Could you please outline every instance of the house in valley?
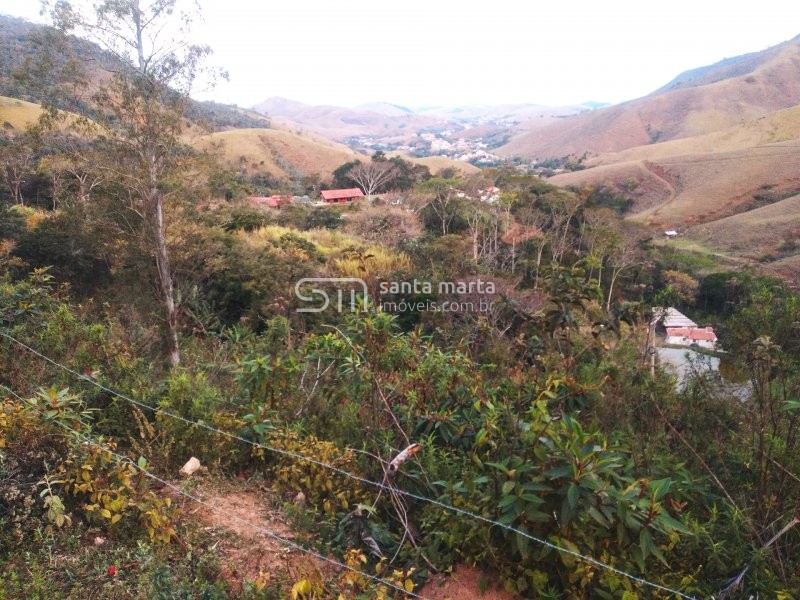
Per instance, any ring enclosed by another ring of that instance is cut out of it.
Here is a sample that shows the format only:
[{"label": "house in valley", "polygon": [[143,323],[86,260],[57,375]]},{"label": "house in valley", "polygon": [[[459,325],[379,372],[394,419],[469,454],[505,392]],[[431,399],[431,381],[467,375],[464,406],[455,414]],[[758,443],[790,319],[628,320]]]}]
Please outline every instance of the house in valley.
[{"label": "house in valley", "polygon": [[654,307],[652,325],[656,333],[662,336],[665,344],[670,345],[691,347],[695,346],[712,350],[716,349],[717,337],[711,326],[702,327],[682,313],[673,307]]},{"label": "house in valley", "polygon": [[328,204],[348,203],[364,199],[364,193],[358,188],[347,189],[321,190],[321,196],[323,201]]},{"label": "house in valley", "polygon": [[670,345],[689,346],[696,346],[712,350],[716,348],[717,337],[712,327],[698,327],[694,328],[666,328],[666,344]]}]

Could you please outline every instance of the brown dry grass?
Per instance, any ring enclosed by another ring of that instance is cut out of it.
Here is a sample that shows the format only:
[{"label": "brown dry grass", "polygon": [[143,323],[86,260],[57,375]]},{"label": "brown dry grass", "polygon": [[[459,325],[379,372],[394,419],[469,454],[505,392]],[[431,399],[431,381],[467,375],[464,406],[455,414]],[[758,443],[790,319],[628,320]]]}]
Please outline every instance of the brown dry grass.
[{"label": "brown dry grass", "polygon": [[688,239],[697,241],[705,246],[715,248],[734,255],[754,259],[762,259],[770,254],[777,255],[783,247],[791,251],[792,246],[800,237],[800,194],[776,203],[694,227],[687,234]]},{"label": "brown dry grass", "polygon": [[31,125],[36,123],[42,112],[41,107],[37,104],[2,96],[0,96],[0,124],[7,122],[16,129],[25,129]]},{"label": "brown dry grass", "polygon": [[631,219],[657,227],[684,227],[713,221],[750,209],[755,195],[768,187],[775,195],[787,195],[800,190],[800,141],[790,141],[730,152],[669,157],[658,161],[639,161],[603,166],[553,177],[549,181],[558,185],[579,185],[600,184],[611,185],[622,191],[625,182],[632,178],[640,183],[632,195],[636,198]]},{"label": "brown dry grass", "polygon": [[588,166],[605,165],[640,160],[659,160],[674,156],[711,153],[728,152],[800,138],[800,104],[791,108],[783,109],[733,127],[703,135],[636,147],[617,152],[603,154],[587,162]]},{"label": "brown dry grass", "polygon": [[793,41],[766,51],[763,63],[750,73],[697,86],[658,92],[633,101],[563,119],[550,125],[517,135],[497,153],[508,156],[516,155],[543,158],[563,156],[569,154],[580,155],[587,151],[593,154],[615,152],[652,143],[654,139],[671,140],[708,134],[758,119],[772,112],[800,104],[800,42]]},{"label": "brown dry grass", "polygon": [[285,130],[267,129],[236,129],[203,136],[195,142],[196,147],[207,150],[219,142],[224,159],[232,165],[238,165],[242,157],[252,170],[287,179],[298,174],[329,176],[331,172],[344,163],[352,160],[365,158],[345,146],[310,136],[301,136]]},{"label": "brown dry grass", "polygon": [[477,173],[481,171],[481,169],[467,162],[453,159],[441,156],[432,156],[428,157],[407,159],[417,164],[426,166],[430,169],[431,173],[435,175],[444,169],[451,168],[455,169],[463,175],[469,175]]}]

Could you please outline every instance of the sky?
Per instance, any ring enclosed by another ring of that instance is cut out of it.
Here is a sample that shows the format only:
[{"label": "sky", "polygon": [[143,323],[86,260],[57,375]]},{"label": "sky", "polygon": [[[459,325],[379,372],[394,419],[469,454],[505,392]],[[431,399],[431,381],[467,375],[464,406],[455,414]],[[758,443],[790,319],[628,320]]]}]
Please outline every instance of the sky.
[{"label": "sky", "polygon": [[[493,0],[477,2],[466,0],[199,0],[204,21],[195,24],[192,35],[213,47],[213,62],[229,71],[230,79],[200,97],[248,107],[270,97],[279,96],[311,104],[353,105],[381,101],[412,107],[431,105],[517,104],[528,103],[558,106],[594,101],[615,103],[639,97],[659,88],[682,71],[774,45],[800,35],[800,2],[785,0],[733,1],[701,0],[664,2],[581,0]],[[1,12],[40,21],[37,0],[2,0]]]}]

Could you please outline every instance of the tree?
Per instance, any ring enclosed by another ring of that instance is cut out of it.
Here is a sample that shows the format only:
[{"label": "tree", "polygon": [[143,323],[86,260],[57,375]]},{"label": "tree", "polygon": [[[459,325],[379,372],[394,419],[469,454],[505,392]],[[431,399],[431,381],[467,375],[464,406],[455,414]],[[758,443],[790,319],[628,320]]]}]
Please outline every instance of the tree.
[{"label": "tree", "polygon": [[0,163],[1,173],[11,193],[14,202],[24,205],[23,188],[33,174],[35,163],[34,151],[26,136],[22,136],[5,140],[0,147]]},{"label": "tree", "polygon": [[167,322],[167,352],[170,364],[174,366],[180,363],[178,340],[178,310],[167,242],[167,227],[164,211],[165,200],[175,192],[175,182],[188,153],[181,140],[190,91],[204,60],[211,53],[208,47],[189,44],[184,41],[196,9],[193,3],[184,10],[181,0],[57,0],[49,12],[57,28],[62,34],[74,34],[94,42],[104,51],[97,56],[84,57],[93,69],[101,68],[106,72],[93,78],[91,103],[97,109],[92,121],[81,119],[79,125],[96,139],[104,152],[104,161],[91,167],[126,191],[120,197],[139,218],[156,267],[158,287]]},{"label": "tree", "polygon": [[368,199],[382,186],[387,184],[397,177],[398,173],[397,167],[389,161],[383,160],[373,160],[372,162],[366,163],[360,163],[356,165],[348,171],[347,176],[357,184],[364,192]]},{"label": "tree", "polygon": [[420,186],[421,191],[424,193],[427,201],[423,208],[429,208],[435,215],[440,226],[442,235],[447,235],[450,231],[451,223],[456,216],[460,207],[458,200],[456,186],[459,182],[456,180],[436,177],[427,181]]},{"label": "tree", "polygon": [[633,237],[625,236],[619,243],[611,253],[609,257],[609,261],[611,269],[611,274],[606,304],[606,309],[610,311],[614,287],[617,280],[622,271],[635,265],[640,259],[640,252],[639,250],[640,240]]}]

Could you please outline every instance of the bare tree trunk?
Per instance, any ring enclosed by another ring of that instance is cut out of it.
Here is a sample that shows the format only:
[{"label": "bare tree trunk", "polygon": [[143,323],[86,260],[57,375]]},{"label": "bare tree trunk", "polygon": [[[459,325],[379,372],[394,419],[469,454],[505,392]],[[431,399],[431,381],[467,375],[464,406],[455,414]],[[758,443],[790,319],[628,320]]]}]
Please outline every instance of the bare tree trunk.
[{"label": "bare tree trunk", "polygon": [[153,228],[154,241],[161,294],[164,304],[168,329],[167,344],[167,349],[170,365],[174,367],[180,364],[180,355],[178,341],[178,316],[174,296],[174,289],[166,240],[166,234],[163,215],[163,199],[157,185],[156,156],[151,156],[150,192],[154,219]]},{"label": "bare tree trunk", "polygon": [[535,274],[534,289],[538,289],[538,285],[539,281],[541,263],[545,246],[546,245],[543,239],[542,242],[538,245],[537,250],[537,257]]},{"label": "bare tree trunk", "polygon": [[516,239],[512,239],[511,265],[511,273],[513,276],[515,272],[516,260]]},{"label": "bare tree trunk", "polygon": [[613,268],[612,271],[606,305],[606,311],[610,310],[610,306],[611,302],[614,285],[617,278],[619,274],[622,270],[622,268]]}]

